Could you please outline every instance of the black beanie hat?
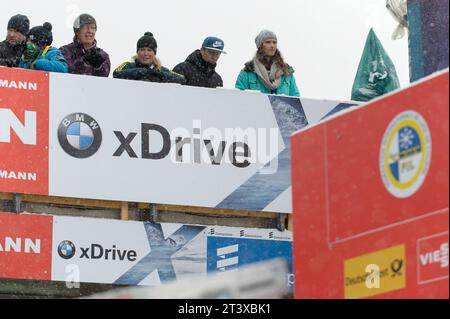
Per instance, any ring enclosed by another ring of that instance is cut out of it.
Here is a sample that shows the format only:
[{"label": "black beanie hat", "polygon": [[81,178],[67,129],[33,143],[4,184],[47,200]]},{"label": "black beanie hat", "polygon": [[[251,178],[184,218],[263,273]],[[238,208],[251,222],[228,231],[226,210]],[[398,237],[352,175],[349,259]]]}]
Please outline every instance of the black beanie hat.
[{"label": "black beanie hat", "polygon": [[140,38],[137,43],[137,51],[138,51],[143,48],[148,48],[152,49],[155,53],[156,55],[157,51],[157,42],[153,36],[154,35],[150,32],[146,32],[143,37]]},{"label": "black beanie hat", "polygon": [[32,42],[38,45],[46,46],[51,45],[53,41],[52,30],[52,26],[50,23],[46,22],[43,26],[37,26],[31,29],[28,34],[28,39]]},{"label": "black beanie hat", "polygon": [[80,16],[75,19],[73,26],[74,32],[75,34],[78,33],[82,26],[89,24],[95,24],[97,27],[97,23],[94,17],[91,15],[84,13],[86,14],[81,14]]},{"label": "black beanie hat", "polygon": [[30,22],[27,16],[18,14],[12,17],[11,17],[8,23],[7,30],[12,29],[25,35],[29,32]]}]

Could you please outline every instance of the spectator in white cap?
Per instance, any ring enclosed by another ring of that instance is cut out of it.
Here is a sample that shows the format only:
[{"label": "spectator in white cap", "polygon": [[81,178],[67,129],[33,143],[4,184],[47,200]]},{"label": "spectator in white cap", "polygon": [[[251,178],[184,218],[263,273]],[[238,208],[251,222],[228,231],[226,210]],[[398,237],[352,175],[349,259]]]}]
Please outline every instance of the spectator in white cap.
[{"label": "spectator in white cap", "polygon": [[278,48],[278,41],[275,33],[268,30],[264,30],[259,33],[255,40],[257,48],[257,52],[255,56],[251,61],[246,63],[244,68],[240,73],[236,83],[236,88],[242,90],[255,90],[267,94],[284,95],[298,97],[300,94],[294,76],[294,69],[285,62]]},{"label": "spectator in white cap", "polygon": [[224,41],[216,37],[207,37],[203,42],[202,47],[189,55],[185,62],[179,64],[172,70],[175,72],[184,75],[187,81],[186,85],[191,86],[211,88],[223,87],[223,81],[220,75],[215,70],[219,59],[222,53],[227,54],[224,50]]}]

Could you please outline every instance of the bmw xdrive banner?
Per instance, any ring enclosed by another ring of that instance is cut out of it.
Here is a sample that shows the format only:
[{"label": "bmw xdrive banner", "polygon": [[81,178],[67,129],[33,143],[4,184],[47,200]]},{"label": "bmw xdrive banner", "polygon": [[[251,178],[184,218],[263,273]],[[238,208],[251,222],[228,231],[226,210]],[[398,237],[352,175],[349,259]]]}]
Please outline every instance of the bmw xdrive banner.
[{"label": "bmw xdrive banner", "polygon": [[62,74],[53,74],[0,68],[0,191],[80,198],[181,205],[229,209],[291,213],[290,144],[289,138],[292,133],[353,105],[345,103],[264,95],[259,93],[219,89],[215,90],[168,84],[151,83]]},{"label": "bmw xdrive banner", "polygon": [[[174,224],[159,224],[148,222],[128,222],[109,220],[54,216],[53,223],[52,280],[73,283],[82,282],[133,285],[158,286],[162,284],[194,276],[199,277],[207,276],[211,272],[222,272],[234,270],[241,266],[274,259],[278,257],[285,258],[292,270],[292,233],[288,231],[282,232],[266,229],[252,229]],[[288,281],[293,284],[292,274],[287,273]]]},{"label": "bmw xdrive banner", "polygon": [[79,283],[98,283],[137,286],[158,286],[165,283],[196,277],[204,277],[211,273],[234,271],[242,266],[284,257],[289,266],[289,272],[285,274],[292,292],[294,282],[292,272],[292,232],[267,229],[239,228],[230,227],[140,222],[45,215],[0,213],[0,278],[61,281],[66,283],[68,288],[74,288]]}]

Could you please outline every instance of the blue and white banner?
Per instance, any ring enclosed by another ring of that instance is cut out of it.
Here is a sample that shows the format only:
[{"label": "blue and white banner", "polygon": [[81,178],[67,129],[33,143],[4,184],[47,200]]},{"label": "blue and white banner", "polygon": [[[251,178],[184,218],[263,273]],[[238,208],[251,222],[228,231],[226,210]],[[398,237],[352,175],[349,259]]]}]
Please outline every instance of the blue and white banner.
[{"label": "blue and white banner", "polygon": [[100,219],[65,217],[54,216],[53,222],[52,280],[73,283],[85,282],[124,285],[158,286],[162,284],[194,277],[204,277],[212,272],[233,270],[241,266],[282,257],[286,259],[292,270],[292,232],[280,232],[275,230],[169,224],[160,224],[148,222],[128,222]]},{"label": "blue and white banner", "polygon": [[290,143],[289,139],[291,134],[351,105],[339,102],[269,96],[255,92],[243,92],[234,90],[194,88],[168,84],[151,83],[56,74],[50,74],[50,137],[49,194],[55,196],[166,204],[229,209],[291,213]]},{"label": "blue and white banner", "polygon": [[285,232],[281,233],[277,231],[257,229],[245,229],[221,227],[211,227],[208,229],[207,248],[207,269],[208,273],[229,271],[237,269],[244,265],[254,264],[278,258],[282,258],[286,260],[288,264],[289,270],[287,281],[292,292],[294,283],[293,272],[292,245],[292,232]]}]

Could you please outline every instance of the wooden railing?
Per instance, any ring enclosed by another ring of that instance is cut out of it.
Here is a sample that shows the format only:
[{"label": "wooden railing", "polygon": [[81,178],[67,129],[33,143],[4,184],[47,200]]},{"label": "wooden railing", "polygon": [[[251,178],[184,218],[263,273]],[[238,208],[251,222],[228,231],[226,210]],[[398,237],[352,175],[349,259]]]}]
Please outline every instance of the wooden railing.
[{"label": "wooden railing", "polygon": [[[21,206],[25,203],[30,203],[46,205],[56,205],[77,208],[91,208],[120,211],[120,219],[126,221],[130,220],[130,207],[139,211],[147,211],[155,214],[164,214],[169,212],[174,213],[181,213],[201,216],[206,217],[215,217],[219,216],[226,217],[239,217],[250,218],[269,219],[275,221],[279,230],[292,230],[292,215],[280,214],[273,212],[263,212],[222,209],[198,207],[159,204],[141,203],[135,203],[116,201],[70,198],[64,197],[54,197],[38,195],[17,194],[0,192],[0,201],[9,201],[13,203],[13,212],[19,213],[23,212]],[[80,218],[84,215],[80,213]]]}]

